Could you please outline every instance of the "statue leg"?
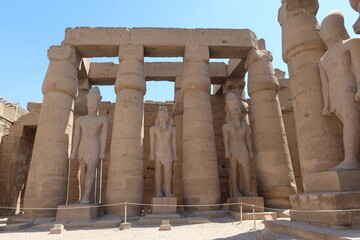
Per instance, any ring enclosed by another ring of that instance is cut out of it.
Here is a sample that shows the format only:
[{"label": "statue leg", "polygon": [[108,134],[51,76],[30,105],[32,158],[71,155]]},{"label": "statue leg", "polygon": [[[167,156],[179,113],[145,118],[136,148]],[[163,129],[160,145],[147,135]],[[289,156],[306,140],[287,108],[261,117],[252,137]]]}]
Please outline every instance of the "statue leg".
[{"label": "statue leg", "polygon": [[87,165],[87,169],[85,181],[84,194],[82,198],[79,203],[80,204],[90,204],[93,200],[93,198],[90,198],[91,193],[94,186],[95,180],[96,171],[97,165],[97,159],[91,159],[93,160]]},{"label": "statue leg", "polygon": [[164,165],[164,189],[165,195],[166,197],[170,197],[174,196],[172,194],[171,188],[172,190],[172,174],[173,176],[172,169],[172,163]]},{"label": "statue leg", "polygon": [[239,165],[237,159],[231,158],[230,161],[229,171],[230,189],[231,187],[230,191],[232,192],[232,197],[238,197],[242,196],[242,195],[239,190],[238,181],[238,171]]},{"label": "statue leg", "polygon": [[354,107],[350,105],[345,107],[343,103],[342,107],[341,112],[338,117],[342,120],[343,124],[343,139],[345,156],[343,161],[338,165],[331,170],[334,170],[360,169],[359,157],[360,135],[360,115],[359,110]]},{"label": "statue leg", "polygon": [[[87,167],[85,161],[84,163],[83,159],[80,159],[79,166],[78,176],[79,184],[79,195],[80,200],[82,199],[84,195],[85,181]],[[80,201],[76,202],[79,203],[79,202]]]},{"label": "statue leg", "polygon": [[252,197],[257,195],[253,193],[251,187],[251,173],[250,164],[248,160],[247,162],[243,163],[242,164],[242,172],[244,183],[245,191],[245,195]]},{"label": "statue leg", "polygon": [[155,197],[161,197],[163,196],[162,192],[163,176],[163,167],[161,161],[157,160],[155,160],[155,179],[156,189],[156,193]]}]

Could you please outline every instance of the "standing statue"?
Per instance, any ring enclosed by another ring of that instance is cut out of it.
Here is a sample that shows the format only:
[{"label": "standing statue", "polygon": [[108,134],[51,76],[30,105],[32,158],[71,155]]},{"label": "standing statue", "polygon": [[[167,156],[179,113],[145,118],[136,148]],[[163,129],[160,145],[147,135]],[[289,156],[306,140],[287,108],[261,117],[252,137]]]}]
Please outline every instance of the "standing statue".
[{"label": "standing statue", "polygon": [[150,160],[155,160],[155,185],[156,191],[155,197],[172,197],[172,174],[173,161],[177,161],[176,148],[176,129],[173,125],[173,121],[170,115],[165,106],[160,106],[155,123],[155,125],[150,128]]},{"label": "standing statue", "polygon": [[73,144],[73,149],[70,160],[79,159],[80,162],[79,167],[79,177],[80,199],[76,204],[88,204],[93,203],[94,197],[92,193],[95,184],[96,170],[99,159],[102,160],[105,158],[105,154],[108,128],[108,119],[102,116],[98,116],[98,107],[102,98],[99,89],[96,85],[88,92],[87,99],[88,115],[79,117],[75,121],[75,126]]},{"label": "standing statue", "polygon": [[[225,150],[225,158],[230,160],[229,172],[230,188],[230,197],[251,196],[256,196],[251,189],[251,179],[250,160],[253,159],[253,155],[250,126],[245,122],[241,120],[242,109],[241,108],[241,104],[238,96],[233,93],[228,93],[226,100],[226,123],[222,127]],[[244,190],[242,194],[239,187],[241,180],[241,176],[244,182]]]},{"label": "standing statue", "polygon": [[333,11],[325,17],[321,25],[320,32],[320,36],[322,40],[326,45],[328,50],[320,60],[319,64],[322,87],[324,106],[322,114],[326,116],[335,114],[339,120],[343,123],[343,139],[345,156],[343,161],[331,170],[360,169],[359,157],[360,135],[360,50],[360,38],[350,38],[345,28],[343,14],[339,11]]}]

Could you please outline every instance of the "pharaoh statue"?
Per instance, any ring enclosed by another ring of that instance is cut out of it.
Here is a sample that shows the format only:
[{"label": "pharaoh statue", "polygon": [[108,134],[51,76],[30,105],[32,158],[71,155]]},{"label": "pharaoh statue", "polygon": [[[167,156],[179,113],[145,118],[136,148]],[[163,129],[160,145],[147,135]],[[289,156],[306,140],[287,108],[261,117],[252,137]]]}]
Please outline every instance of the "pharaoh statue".
[{"label": "pharaoh statue", "polygon": [[173,161],[177,161],[176,148],[176,129],[173,124],[173,121],[170,115],[165,106],[160,106],[155,123],[155,125],[150,128],[150,160],[155,160],[155,197],[172,197],[172,177]]},{"label": "pharaoh statue", "polygon": [[[246,122],[242,120],[242,106],[239,97],[235,94],[230,92],[226,98],[226,122],[222,127],[225,151],[225,158],[230,160],[229,169],[230,195],[231,197],[252,196],[256,196],[251,189],[251,178],[250,161],[253,157],[251,134],[250,126]],[[241,180],[243,182],[244,190],[240,191]]]},{"label": "pharaoh statue", "polygon": [[75,121],[75,125],[72,154],[71,154],[70,160],[79,159],[79,177],[80,199],[76,204],[90,204],[94,202],[93,190],[95,185],[96,171],[99,160],[104,160],[105,155],[108,127],[108,119],[102,116],[98,116],[98,107],[102,98],[99,89],[96,85],[89,92],[87,96],[87,100],[88,114],[84,116],[78,117]]},{"label": "pharaoh statue", "polygon": [[320,33],[320,37],[327,47],[327,51],[321,59],[319,64],[322,87],[324,106],[322,113],[324,116],[335,115],[343,124],[343,140],[345,156],[343,161],[332,169],[333,170],[360,169],[359,156],[360,134],[360,50],[360,38],[349,38],[344,25],[344,18],[341,12],[336,10],[330,13],[326,16],[321,24]]}]

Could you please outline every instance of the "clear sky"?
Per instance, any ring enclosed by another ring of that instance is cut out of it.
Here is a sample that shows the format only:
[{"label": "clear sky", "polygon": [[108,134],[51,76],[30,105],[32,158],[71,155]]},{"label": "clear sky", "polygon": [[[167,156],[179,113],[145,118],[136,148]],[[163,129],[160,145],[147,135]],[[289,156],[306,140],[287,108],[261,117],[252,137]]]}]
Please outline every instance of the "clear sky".
[{"label": "clear sky", "polygon": [[[274,57],[273,66],[287,71],[287,67],[283,62],[281,56],[281,29],[277,20],[278,9],[281,4],[281,0],[254,0],[250,1],[230,0],[182,0],[176,1],[166,0],[105,0],[101,1],[89,0],[63,0],[59,1],[43,0],[0,0],[0,27],[1,31],[0,44],[0,94],[26,108],[27,102],[42,102],[41,86],[48,66],[47,49],[52,45],[59,45],[64,37],[64,30],[68,27],[86,26],[93,27],[162,27],[185,28],[248,28],[255,32],[258,38],[265,38],[267,45],[267,49],[272,51]],[[352,26],[359,14],[352,10],[348,0],[319,0],[320,8],[317,16],[319,23],[330,10],[339,9],[345,13],[345,23],[351,37],[355,36]],[[145,99],[161,101],[173,99],[173,83],[164,82],[156,83],[148,81]],[[115,102],[115,94],[112,86],[101,88],[103,100]],[[117,61],[117,59],[103,59],[100,61]],[[146,58],[146,61],[159,60]]]}]

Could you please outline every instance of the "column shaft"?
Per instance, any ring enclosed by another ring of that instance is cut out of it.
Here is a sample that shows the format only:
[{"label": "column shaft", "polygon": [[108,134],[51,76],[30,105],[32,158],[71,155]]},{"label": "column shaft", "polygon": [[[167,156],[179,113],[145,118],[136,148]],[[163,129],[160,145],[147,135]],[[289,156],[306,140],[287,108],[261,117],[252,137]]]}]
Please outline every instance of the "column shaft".
[{"label": "column shaft", "polygon": [[[288,63],[288,67],[290,79],[290,85],[292,94],[300,162],[303,177],[308,174],[327,170],[335,166],[341,162],[343,157],[342,130],[340,123],[333,117],[326,117],[322,116],[323,103],[322,96],[320,75],[318,66],[319,60],[325,53],[325,47],[320,39],[319,32],[319,27],[316,18],[316,13],[318,9],[318,4],[317,0],[285,0],[279,11],[279,21],[282,28],[283,50],[283,55],[284,61]],[[307,186],[304,183],[304,189],[306,193]]]},{"label": "column shaft", "polygon": [[[213,120],[210,97],[210,88],[211,84],[209,74],[209,49],[205,46],[186,46],[185,49],[182,89],[184,105],[183,124],[183,166],[182,170],[183,186],[183,196],[185,204],[211,204],[218,203],[220,199],[219,182],[214,133],[213,124]],[[199,208],[199,210],[206,210],[210,208]],[[196,210],[194,207],[189,210]]]},{"label": "column shaft", "polygon": [[[125,45],[121,45],[119,49],[119,57],[120,61],[115,86],[116,98],[109,163],[108,177],[106,189],[106,204],[119,203],[124,202],[143,203],[143,191],[144,187],[143,178],[143,97],[146,91],[146,87],[144,73],[144,50],[143,46]],[[107,213],[122,216],[124,215],[124,206],[120,206],[107,207]],[[141,206],[128,206],[128,216],[135,216],[140,214]]]},{"label": "column shaft", "polygon": [[265,205],[270,207],[287,208],[291,207],[288,195],[296,193],[296,188],[286,136],[285,129],[283,122],[280,105],[277,92],[279,88],[273,67],[271,63],[272,59],[270,51],[253,49],[249,54],[246,63],[248,70],[248,91],[250,96],[251,114],[251,125],[254,145],[258,188],[259,194],[264,197]]},{"label": "column shaft", "polygon": [[[55,208],[59,205],[65,204],[67,191],[68,165],[68,159],[72,137],[73,115],[74,102],[77,92],[77,71],[80,60],[74,48],[70,46],[52,46],[48,52],[48,56],[50,63],[44,80],[42,89],[44,96],[38,123],[33,152],[24,201],[24,208]],[[26,217],[52,217],[56,215],[56,210],[25,210]]]}]

